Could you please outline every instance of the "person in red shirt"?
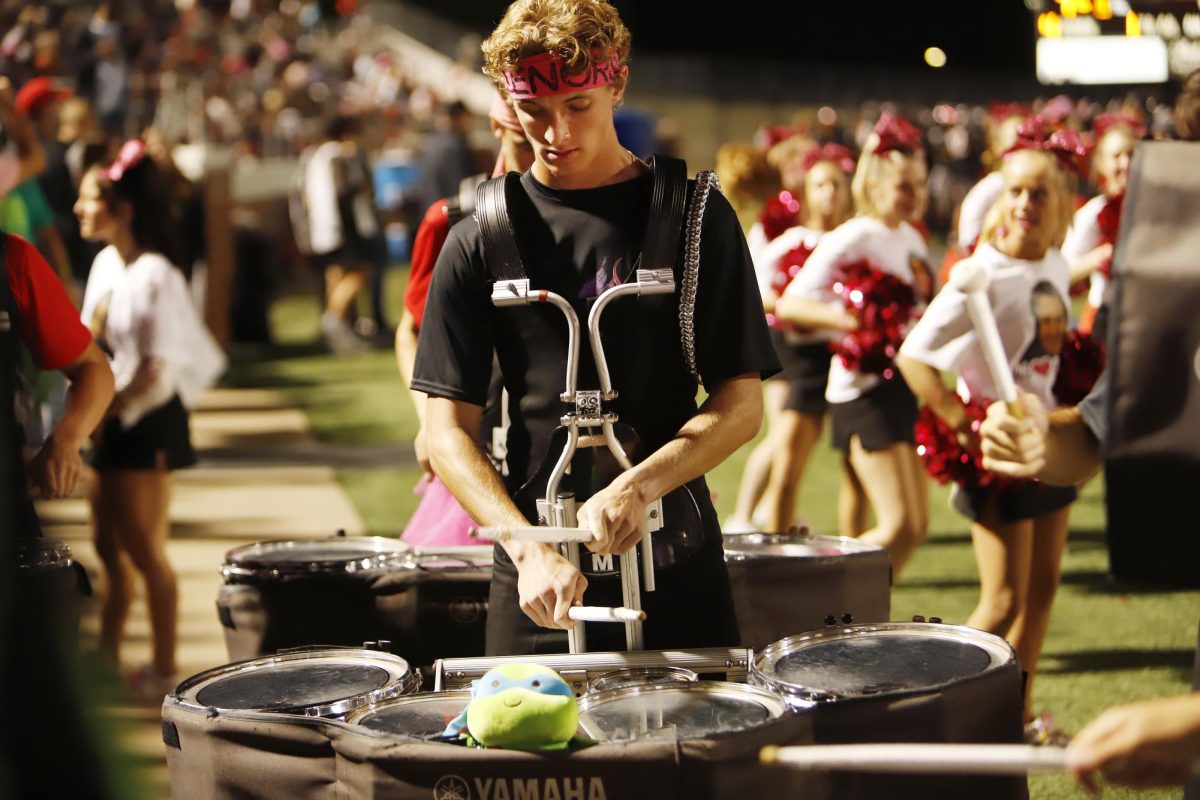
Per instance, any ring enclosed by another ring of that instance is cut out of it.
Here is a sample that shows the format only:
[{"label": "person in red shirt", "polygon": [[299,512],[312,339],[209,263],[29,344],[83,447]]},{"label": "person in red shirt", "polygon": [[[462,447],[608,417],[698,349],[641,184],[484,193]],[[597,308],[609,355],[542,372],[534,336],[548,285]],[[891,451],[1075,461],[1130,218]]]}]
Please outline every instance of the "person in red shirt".
[{"label": "person in red shirt", "polygon": [[[28,482],[46,499],[65,497],[73,492],[83,471],[80,449],[103,418],[114,394],[114,380],[106,358],[83,325],[60,280],[46,261],[31,244],[18,236],[4,235],[3,244],[8,299],[0,291],[0,339],[15,332],[39,369],[60,371],[69,379],[70,387],[64,412],[58,423],[24,468]],[[18,365],[5,363],[4,369],[15,371]],[[26,420],[16,419],[16,424],[21,427]]]},{"label": "person in red shirt", "polygon": [[[404,311],[396,332],[395,347],[398,367],[407,387],[411,381],[418,336],[434,266],[453,224],[471,213],[470,209],[464,209],[456,198],[442,198],[429,207],[418,229],[414,240],[409,277],[404,298]],[[512,107],[497,94],[489,113],[491,131],[500,143],[500,151],[493,175],[500,175],[510,171],[526,172],[533,163],[534,155]],[[425,397],[421,392],[410,391],[421,426],[414,444],[419,463],[426,472],[430,472],[423,436]],[[481,182],[485,176],[479,176],[475,183]],[[473,203],[473,192],[468,199]]]}]

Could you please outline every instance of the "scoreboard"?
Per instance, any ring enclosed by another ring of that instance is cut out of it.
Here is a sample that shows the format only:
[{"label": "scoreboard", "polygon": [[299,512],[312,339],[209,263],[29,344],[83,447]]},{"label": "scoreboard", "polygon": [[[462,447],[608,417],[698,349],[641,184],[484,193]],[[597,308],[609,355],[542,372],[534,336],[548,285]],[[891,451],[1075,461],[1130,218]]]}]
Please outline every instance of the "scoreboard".
[{"label": "scoreboard", "polygon": [[1192,0],[1025,0],[1036,17],[1037,43],[1037,77],[1043,84],[1151,84],[1180,79],[1200,67],[1200,2]]}]

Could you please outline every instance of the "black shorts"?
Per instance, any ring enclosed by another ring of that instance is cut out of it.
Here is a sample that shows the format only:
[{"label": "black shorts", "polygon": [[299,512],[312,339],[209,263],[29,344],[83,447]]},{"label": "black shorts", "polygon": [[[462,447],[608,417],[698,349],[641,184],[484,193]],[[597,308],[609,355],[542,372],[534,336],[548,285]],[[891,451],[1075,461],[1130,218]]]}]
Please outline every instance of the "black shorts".
[{"label": "black shorts", "polygon": [[976,522],[980,521],[991,498],[995,497],[996,509],[1000,522],[1007,523],[1040,517],[1057,511],[1073,503],[1078,496],[1075,487],[1052,486],[1035,481],[1022,481],[1016,484],[998,488],[967,488],[955,486],[952,497],[952,505],[963,515]]},{"label": "black shorts", "polygon": [[769,334],[783,369],[769,380],[785,380],[789,389],[782,409],[816,415],[824,414],[828,407],[825,392],[830,368],[831,352],[826,342],[812,342],[801,344],[788,343],[783,332],[773,329]]},{"label": "black shorts", "polygon": [[377,267],[386,261],[386,241],[382,236],[366,238],[352,237],[340,247],[330,252],[310,255],[309,259],[315,268],[325,270],[332,266],[337,266],[347,269],[358,269],[363,270]]},{"label": "black shorts", "polygon": [[[740,639],[716,516],[710,502],[701,504],[705,525],[704,546],[693,555],[673,565],[656,569],[656,591],[641,591],[642,606],[647,615],[643,630],[645,649],[685,649],[705,647],[735,647]],[[517,586],[518,571],[502,548],[496,544],[487,618],[486,655],[522,655],[568,652],[566,631],[540,628],[520,610]],[[626,651],[625,626],[614,623],[586,624],[588,652]],[[589,577],[584,601],[587,605],[622,606],[621,582],[618,574],[607,577]]]},{"label": "black shorts", "polygon": [[162,464],[170,471],[195,465],[197,459],[190,440],[188,412],[176,395],[170,401],[149,413],[131,428],[124,430],[116,417],[106,420],[100,430],[91,458],[92,466],[99,471],[114,470],[155,470]]},{"label": "black shorts", "polygon": [[833,448],[843,452],[849,452],[851,439],[857,435],[864,450],[872,452],[885,450],[897,443],[914,444],[913,430],[918,414],[918,402],[901,376],[897,374],[893,379],[883,381],[855,400],[843,403],[830,403]]}]

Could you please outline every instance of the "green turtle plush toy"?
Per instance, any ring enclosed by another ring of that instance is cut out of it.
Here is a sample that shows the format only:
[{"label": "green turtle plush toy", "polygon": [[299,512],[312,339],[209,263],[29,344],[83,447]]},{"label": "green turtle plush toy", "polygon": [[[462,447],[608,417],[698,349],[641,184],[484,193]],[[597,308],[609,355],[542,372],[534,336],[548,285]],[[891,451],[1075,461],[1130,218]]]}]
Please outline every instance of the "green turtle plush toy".
[{"label": "green turtle plush toy", "polygon": [[465,737],[483,746],[528,751],[555,750],[567,748],[578,727],[578,709],[573,691],[554,670],[535,664],[507,664],[492,669],[472,683],[472,698],[466,709],[448,725],[444,735]]}]

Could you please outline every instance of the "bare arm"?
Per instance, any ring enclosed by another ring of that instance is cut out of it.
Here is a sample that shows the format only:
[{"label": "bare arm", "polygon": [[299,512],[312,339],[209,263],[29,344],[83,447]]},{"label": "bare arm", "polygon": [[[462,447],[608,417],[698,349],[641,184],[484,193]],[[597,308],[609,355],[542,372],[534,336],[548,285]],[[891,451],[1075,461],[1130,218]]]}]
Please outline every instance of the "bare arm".
[{"label": "bare arm", "polygon": [[62,370],[70,382],[65,409],[59,422],[41,449],[31,461],[29,470],[33,484],[46,499],[65,497],[73,491],[82,471],[82,462],[79,452],[84,443],[104,417],[114,395],[114,379],[106,358],[93,341],[77,360]]},{"label": "bare arm", "polygon": [[[433,469],[472,518],[482,525],[520,527],[530,524],[509,496],[499,474],[478,445],[483,408],[469,403],[438,397],[429,397],[427,403],[427,437]],[[567,615],[569,606],[581,604],[587,580],[549,545],[511,542],[502,545],[519,571],[518,590],[522,610],[541,627],[566,628],[571,624]]]},{"label": "bare arm", "polygon": [[414,450],[418,462],[427,473],[432,471],[426,440],[426,395],[411,388],[418,340],[419,328],[411,312],[405,309],[397,327],[395,337],[395,352],[397,367],[408,391],[418,418],[418,429],[414,442]]},{"label": "bare arm", "polygon": [[624,553],[635,545],[645,532],[645,506],[692,479],[702,476],[722,462],[740,446],[754,437],[762,424],[762,389],[759,374],[738,375],[717,386],[694,416],[685,423],[673,439],[631,470],[622,474],[610,485],[590,498],[579,510],[580,523],[601,537],[588,547],[600,553]]},{"label": "bare arm", "polygon": [[905,381],[921,403],[930,407],[939,418],[956,431],[966,431],[969,427],[969,419],[957,395],[946,387],[939,371],[934,367],[902,354],[896,357],[895,361]]},{"label": "bare arm", "polygon": [[847,332],[856,330],[858,326],[857,319],[845,309],[832,304],[823,302],[798,295],[786,293],[775,302],[774,312],[782,320],[799,327],[830,329]]},{"label": "bare arm", "polygon": [[1114,249],[1112,244],[1106,243],[1096,247],[1086,254],[1069,264],[1069,279],[1071,284],[1087,278],[1093,273],[1102,267],[1107,261],[1111,260]]}]

